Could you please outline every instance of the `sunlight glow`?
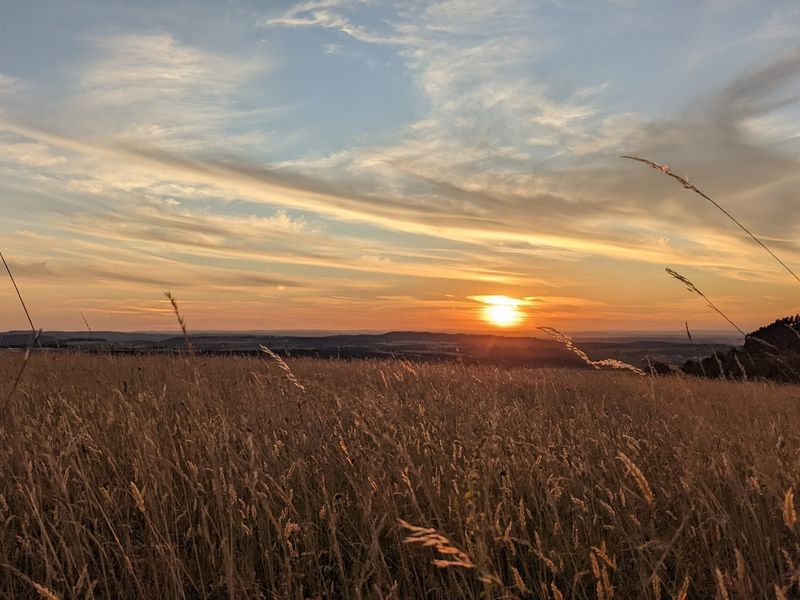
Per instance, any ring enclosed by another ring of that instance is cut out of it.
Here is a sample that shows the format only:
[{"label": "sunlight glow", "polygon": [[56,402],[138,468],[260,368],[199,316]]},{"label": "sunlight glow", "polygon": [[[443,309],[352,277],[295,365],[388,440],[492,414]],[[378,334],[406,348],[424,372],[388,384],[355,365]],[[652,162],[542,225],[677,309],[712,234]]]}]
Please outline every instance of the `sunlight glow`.
[{"label": "sunlight glow", "polygon": [[517,309],[519,301],[505,296],[486,296],[481,298],[487,305],[482,310],[482,318],[493,325],[500,327],[509,327],[518,324],[524,317],[523,313]]}]

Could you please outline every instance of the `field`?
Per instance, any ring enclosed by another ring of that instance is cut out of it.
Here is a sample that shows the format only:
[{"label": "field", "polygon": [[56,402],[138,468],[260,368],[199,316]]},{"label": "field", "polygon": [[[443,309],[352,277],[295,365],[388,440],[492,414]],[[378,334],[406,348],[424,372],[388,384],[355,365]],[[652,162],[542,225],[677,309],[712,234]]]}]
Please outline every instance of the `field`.
[{"label": "field", "polygon": [[787,598],[800,596],[800,548],[792,491],[800,475],[798,387],[574,370],[499,369],[450,363],[417,365],[399,361],[289,360],[298,385],[269,357],[91,356],[67,353],[34,354],[13,397],[7,398],[23,360],[22,353],[0,353],[0,596],[7,598],[655,598]]}]

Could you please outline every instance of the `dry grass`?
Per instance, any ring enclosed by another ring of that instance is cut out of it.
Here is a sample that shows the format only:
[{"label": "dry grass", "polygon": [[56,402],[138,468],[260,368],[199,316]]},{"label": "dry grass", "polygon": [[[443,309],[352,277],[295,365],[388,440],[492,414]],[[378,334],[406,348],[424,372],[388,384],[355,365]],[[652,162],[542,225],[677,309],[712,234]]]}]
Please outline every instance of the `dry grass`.
[{"label": "dry grass", "polygon": [[561,343],[570,351],[581,359],[586,364],[597,370],[604,368],[630,371],[638,375],[642,376],[646,375],[643,370],[635,366],[616,359],[593,360],[582,350],[576,345],[571,337],[561,332],[554,328],[546,326],[540,326],[536,328],[554,338]]},{"label": "dry grass", "polygon": [[[800,561],[793,491],[800,475],[798,387],[636,376],[627,373],[533,370],[378,362],[288,361],[304,392],[271,366],[268,357],[210,358],[121,357],[34,353],[19,389],[0,416],[0,596],[7,598],[652,598],[791,598],[799,595]],[[0,353],[0,398],[11,390],[22,356]]]}]

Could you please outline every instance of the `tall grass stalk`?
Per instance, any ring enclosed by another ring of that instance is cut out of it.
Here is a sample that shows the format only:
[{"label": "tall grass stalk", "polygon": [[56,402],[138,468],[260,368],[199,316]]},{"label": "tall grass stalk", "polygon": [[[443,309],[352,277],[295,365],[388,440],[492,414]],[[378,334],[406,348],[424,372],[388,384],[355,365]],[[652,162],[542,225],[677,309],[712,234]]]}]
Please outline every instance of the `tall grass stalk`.
[{"label": "tall grass stalk", "polygon": [[657,163],[648,159],[624,154],[621,158],[633,160],[643,163],[660,172],[678,181],[684,188],[697,194],[712,204],[745,233],[763,249],[796,280],[800,283],[800,277],[759,238],[729,212],[717,202],[700,190],[685,177],[675,174],[667,165]]},{"label": "tall grass stalk", "polygon": [[0,258],[11,281],[29,323],[31,331],[35,337],[37,329],[36,330],[29,311],[18,286],[9,266],[1,251],[0,253]]},{"label": "tall grass stalk", "polygon": [[302,391],[305,391],[305,387],[298,379],[287,363],[276,353],[265,345],[260,345],[260,351],[273,359],[284,373],[289,382]]},{"label": "tall grass stalk", "polygon": [[40,329],[34,335],[27,347],[20,367],[14,380],[12,387],[6,397],[5,405],[8,406],[11,400],[18,389],[30,360],[33,348],[38,342],[42,332]]},{"label": "tall grass stalk", "polygon": [[91,327],[83,312],[80,312],[80,314],[87,330],[91,335],[93,332]]},{"label": "tall grass stalk", "polygon": [[[675,279],[684,284],[687,290],[703,299],[706,303],[707,306],[718,314],[724,319],[744,337],[748,335],[720,309],[692,282],[687,278],[671,268],[665,268],[666,273]],[[686,325],[686,330],[690,340],[691,340],[691,334],[689,334],[688,325],[688,321]]]},{"label": "tall grass stalk", "polygon": [[620,370],[626,370],[642,376],[647,374],[641,369],[628,363],[615,359],[591,360],[587,354],[576,345],[571,337],[551,327],[545,326],[540,326],[536,328],[554,338],[561,343],[570,351],[579,357],[586,364],[598,370],[604,367]]},{"label": "tall grass stalk", "polygon": [[194,348],[188,334],[185,320],[180,310],[176,299],[169,290],[163,293],[170,303],[181,330],[185,344],[190,355],[194,355]]}]

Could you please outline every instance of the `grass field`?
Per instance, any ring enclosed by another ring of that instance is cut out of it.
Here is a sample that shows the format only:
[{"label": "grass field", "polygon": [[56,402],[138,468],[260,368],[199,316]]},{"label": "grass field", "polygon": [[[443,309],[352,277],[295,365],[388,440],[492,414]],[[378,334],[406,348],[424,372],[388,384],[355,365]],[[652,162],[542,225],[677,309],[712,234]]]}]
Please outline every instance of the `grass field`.
[{"label": "grass field", "polygon": [[486,368],[397,362],[289,361],[302,390],[269,358],[112,357],[71,354],[34,355],[14,396],[6,400],[22,361],[22,354],[0,354],[0,524],[0,594],[6,598],[602,598],[788,598],[800,596],[800,548],[792,492],[800,476],[798,387],[669,377],[655,379],[624,373]]}]

